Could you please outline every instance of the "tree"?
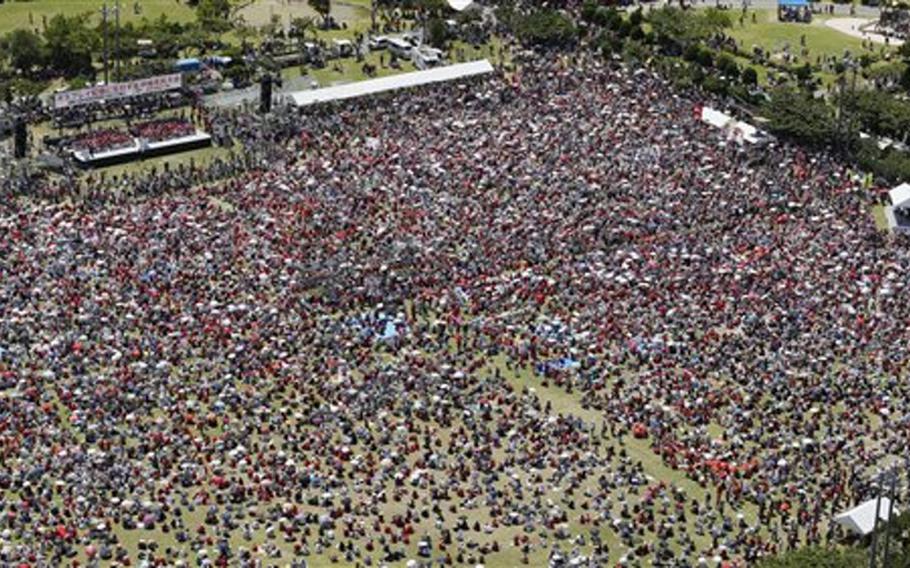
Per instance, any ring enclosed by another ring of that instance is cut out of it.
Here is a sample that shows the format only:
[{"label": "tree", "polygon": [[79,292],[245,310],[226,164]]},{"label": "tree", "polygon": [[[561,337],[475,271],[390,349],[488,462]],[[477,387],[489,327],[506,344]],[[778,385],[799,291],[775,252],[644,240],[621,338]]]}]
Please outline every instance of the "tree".
[{"label": "tree", "polygon": [[677,54],[681,53],[687,46],[707,39],[713,35],[732,25],[732,21],[726,12],[713,8],[697,11],[684,10],[673,7],[666,6],[657,10],[651,10],[648,14],[647,19],[660,43]]},{"label": "tree", "polygon": [[249,47],[251,40],[257,36],[258,33],[254,26],[248,24],[244,18],[239,17],[234,20],[233,28],[236,35],[241,43],[241,49],[245,51]]},{"label": "tree", "polygon": [[[164,13],[160,17],[152,21],[145,19],[144,18],[138,32],[140,36],[148,38],[152,40],[156,50],[159,55],[165,57],[176,57],[183,44],[185,30],[191,26],[189,25],[185,26],[179,22],[168,20]],[[195,23],[192,27],[199,27]]]},{"label": "tree", "polygon": [[277,14],[273,14],[268,23],[262,26],[261,30],[263,37],[270,38],[283,37],[284,30],[282,25],[281,16]]},{"label": "tree", "polygon": [[751,86],[757,85],[758,81],[758,75],[756,70],[752,67],[747,67],[742,71],[741,78],[744,84]]},{"label": "tree", "polygon": [[26,29],[18,29],[6,35],[4,39],[4,43],[9,54],[11,66],[15,69],[27,75],[36,67],[42,64],[44,57],[44,47],[42,38],[38,34]]},{"label": "tree", "polygon": [[769,129],[774,133],[812,146],[821,147],[827,146],[838,139],[837,127],[831,107],[821,100],[817,100],[800,91],[791,88],[781,87],[772,92],[770,101],[765,105],[764,113],[769,122]]},{"label": "tree", "polygon": [[807,62],[801,66],[796,69],[794,73],[796,77],[800,82],[804,83],[810,80],[812,76],[812,66]]},{"label": "tree", "polygon": [[545,47],[565,47],[574,43],[577,37],[577,30],[571,20],[563,14],[551,9],[546,9],[534,12],[530,14],[516,17],[515,32],[520,41],[526,45],[535,45]]},{"label": "tree", "polygon": [[204,53],[212,40],[211,31],[200,24],[186,27],[178,40],[185,50],[194,50],[200,55]]},{"label": "tree", "polygon": [[432,18],[427,23],[427,31],[426,38],[428,43],[433,46],[439,48],[444,48],[448,37],[448,29],[446,23],[440,18]]},{"label": "tree", "polygon": [[445,0],[417,0],[417,9],[426,14],[440,14],[447,6]]},{"label": "tree", "polygon": [[728,54],[723,53],[717,57],[715,65],[719,72],[729,80],[734,81],[739,78],[740,72],[739,67],[735,59]]},{"label": "tree", "polygon": [[219,33],[223,33],[231,28],[231,17],[235,10],[239,9],[239,5],[232,3],[231,0],[198,0],[196,7],[196,15],[197,21],[202,27],[208,31]]},{"label": "tree", "polygon": [[50,19],[44,33],[44,37],[47,47],[48,64],[69,79],[81,75],[94,76],[93,57],[101,48],[101,36],[97,30],[89,28],[88,23],[90,14],[83,14],[68,17],[58,13]]},{"label": "tree", "polygon": [[597,17],[600,6],[596,0],[587,0],[582,4],[581,15],[583,21],[591,23],[597,23]]},{"label": "tree", "polygon": [[305,42],[309,31],[315,30],[315,19],[311,17],[296,17],[291,20],[290,27],[289,36],[296,39],[300,43]]},{"label": "tree", "polygon": [[732,26],[732,19],[729,12],[712,7],[710,7],[696,14],[696,19],[700,28],[700,33],[706,36],[717,33]]},{"label": "tree", "polygon": [[331,9],[331,0],[308,0],[308,5],[322,17],[324,26],[327,28],[329,24],[329,16]]}]

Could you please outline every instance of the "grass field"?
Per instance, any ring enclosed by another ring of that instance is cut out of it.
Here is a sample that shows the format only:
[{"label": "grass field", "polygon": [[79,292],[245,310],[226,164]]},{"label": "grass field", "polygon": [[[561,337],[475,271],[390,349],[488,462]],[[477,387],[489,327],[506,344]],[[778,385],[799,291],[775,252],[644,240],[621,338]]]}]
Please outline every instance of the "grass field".
[{"label": "grass field", "polygon": [[885,213],[885,208],[881,205],[875,205],[872,209],[872,214],[877,228],[882,231],[888,231],[888,225]]},{"label": "grass field", "polygon": [[[43,17],[50,18],[57,14],[70,16],[90,12],[100,21],[100,10],[105,0],[34,0],[23,2],[10,0],[0,5],[0,35],[16,29],[25,28],[40,31]],[[165,14],[169,19],[183,22],[193,20],[195,16],[193,9],[183,0],[121,0],[121,22],[139,21],[143,18],[155,19]],[[317,15],[304,0],[257,0],[239,12],[249,24],[258,27],[268,23],[273,15],[277,15],[285,25],[289,25],[291,18]],[[369,26],[370,0],[345,0],[332,3],[332,15],[339,21],[360,27]],[[115,0],[109,0],[107,4],[112,5]]]},{"label": "grass field", "polygon": [[[279,17],[283,25],[288,26],[293,18],[310,16],[318,18],[318,14],[309,6],[306,0],[257,0],[239,12],[248,24],[255,26],[261,26],[270,22],[273,16]],[[350,32],[356,29],[367,29],[370,24],[370,0],[346,0],[331,2],[331,14],[336,20],[347,24]]]},{"label": "grass field", "polygon": [[[101,16],[99,11],[103,3],[102,0],[34,0],[27,2],[8,1],[0,5],[0,36],[15,29],[24,28],[41,31],[43,17],[50,18],[58,14],[70,16],[94,11],[96,19],[100,21]],[[170,19],[180,21],[188,21],[194,18],[194,11],[183,2],[178,0],[123,0],[121,4],[121,22],[139,21],[143,18],[154,19],[164,14]],[[134,8],[137,4],[140,8],[138,14]]]},{"label": "grass field", "polygon": [[[776,52],[788,47],[791,54],[799,57],[800,61],[809,61],[814,63],[819,56],[843,56],[845,49],[856,55],[869,51],[863,49],[861,40],[825,26],[826,16],[816,16],[811,24],[787,23],[777,22],[775,11],[765,10],[754,11],[756,22],[752,23],[753,12],[749,12],[742,25],[734,18],[734,24],[728,33],[737,40],[743,50],[750,51],[753,46],[760,46],[767,51]],[[805,38],[805,46],[808,50],[807,57],[802,56],[801,38]]]},{"label": "grass field", "polygon": [[[496,368],[515,391],[526,389],[543,404],[551,404],[550,416],[571,415],[598,426],[605,420],[600,412],[584,408],[577,393],[568,393],[555,385],[543,386],[540,378],[527,368],[509,370],[503,355],[493,359],[488,372]],[[651,451],[648,441],[627,437],[620,444],[634,461],[642,461],[646,476],[682,487],[691,498],[702,499],[706,491],[679,471],[670,469]],[[480,543],[498,541],[501,551],[487,555],[484,559],[484,566],[510,568],[522,565],[520,551],[512,545],[512,537],[524,533],[521,526],[499,526],[493,534],[471,533],[471,537]],[[195,551],[186,544],[178,543],[173,533],[156,530],[126,530],[118,527],[114,531],[120,543],[136,558],[140,542],[155,542],[161,551],[166,547],[185,550],[190,560],[196,557]],[[236,551],[244,547],[249,549],[268,544],[276,546],[282,553],[282,558],[270,561],[263,558],[269,565],[285,565],[293,555],[292,546],[281,539],[268,537],[263,530],[256,530],[248,541],[235,534],[231,539],[231,546]],[[611,530],[605,528],[600,532],[611,551],[611,557],[617,558],[629,551]],[[200,506],[185,513],[183,518],[188,527],[204,526],[204,507]],[[462,509],[459,514],[464,514],[470,524],[488,519],[486,507],[474,509]],[[319,567],[340,565],[326,555],[314,554],[307,557],[308,566]],[[568,529],[573,535],[586,534],[590,527],[578,523],[578,511],[569,516]],[[546,566],[548,550],[538,548],[528,558],[528,566]],[[404,511],[404,502],[390,501],[383,508],[383,513],[389,517]],[[434,532],[431,520],[418,523],[418,534]],[[565,497],[555,486],[546,497],[556,502]],[[579,490],[594,489],[594,477],[584,481]],[[751,522],[755,516],[754,507],[748,506],[742,510]],[[696,543],[700,548],[710,544],[707,536],[697,538]],[[415,558],[417,553],[416,542],[407,547],[410,558]],[[395,356],[377,355],[388,363],[394,364]],[[589,543],[576,547],[586,552],[593,550]],[[500,449],[496,459],[504,459],[504,450]],[[614,507],[613,514],[619,518],[618,502]],[[442,434],[441,438],[448,444],[448,435]],[[404,561],[389,566],[406,566]],[[609,439],[605,443],[616,444],[617,440]],[[80,554],[79,561],[86,561],[84,555]]]}]

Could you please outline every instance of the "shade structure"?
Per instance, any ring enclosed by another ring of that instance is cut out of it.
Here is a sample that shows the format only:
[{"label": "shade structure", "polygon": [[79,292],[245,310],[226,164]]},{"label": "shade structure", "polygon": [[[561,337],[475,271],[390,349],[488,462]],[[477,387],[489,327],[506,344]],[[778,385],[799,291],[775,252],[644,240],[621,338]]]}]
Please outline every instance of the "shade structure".
[{"label": "shade structure", "polygon": [[[863,536],[873,533],[875,525],[875,513],[877,505],[877,500],[873,498],[849,510],[839,514],[834,517],[834,521],[846,529]],[[880,497],[879,518],[882,521],[887,521],[889,512],[890,499],[886,497]],[[899,513],[895,506],[890,512],[892,517],[896,517]]]},{"label": "shade structure", "polygon": [[385,92],[414,87],[440,82],[464,79],[470,77],[491,73],[495,70],[488,60],[484,60],[445,66],[422,71],[407,73],[324,88],[291,93],[291,97],[296,105],[301,107],[314,104],[374,95]]},{"label": "shade structure", "polygon": [[453,10],[458,11],[463,11],[470,7],[474,4],[474,0],[447,0],[448,4]]},{"label": "shade structure", "polygon": [[893,206],[897,209],[910,209],[910,184],[906,183],[902,183],[889,191],[889,197]]}]

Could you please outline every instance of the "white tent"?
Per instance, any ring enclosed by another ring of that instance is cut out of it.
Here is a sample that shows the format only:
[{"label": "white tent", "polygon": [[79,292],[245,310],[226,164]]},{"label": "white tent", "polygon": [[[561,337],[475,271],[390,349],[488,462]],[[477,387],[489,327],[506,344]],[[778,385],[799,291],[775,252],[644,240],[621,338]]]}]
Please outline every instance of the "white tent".
[{"label": "white tent", "polygon": [[474,0],[447,0],[449,5],[453,10],[461,12],[470,7],[474,4]]},{"label": "white tent", "polygon": [[373,95],[380,93],[441,82],[458,80],[494,72],[494,68],[487,59],[471,62],[444,66],[431,69],[366,80],[335,86],[292,93],[291,96],[295,104],[300,107],[320,103]]},{"label": "white tent", "polygon": [[906,183],[903,183],[889,191],[889,197],[894,208],[899,209],[910,209],[910,184]]},{"label": "white tent", "polygon": [[[848,530],[864,536],[873,532],[875,523],[876,499],[871,499],[845,512],[839,514],[834,517],[835,522]],[[883,521],[887,521],[889,511],[890,499],[886,497],[880,497],[879,519]],[[895,506],[891,511],[892,517],[896,517],[899,513]]]},{"label": "white tent", "polygon": [[717,128],[727,130],[732,133],[736,133],[736,137],[753,144],[758,142],[765,136],[764,133],[751,124],[737,120],[732,116],[711,107],[706,106],[701,108],[701,120]]}]

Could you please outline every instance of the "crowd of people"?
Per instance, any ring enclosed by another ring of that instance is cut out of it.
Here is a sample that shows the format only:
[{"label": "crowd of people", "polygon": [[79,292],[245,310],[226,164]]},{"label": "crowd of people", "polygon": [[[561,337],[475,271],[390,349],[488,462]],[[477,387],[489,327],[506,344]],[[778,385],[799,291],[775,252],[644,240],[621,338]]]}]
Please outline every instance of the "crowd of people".
[{"label": "crowd of people", "polygon": [[151,93],[122,98],[112,101],[102,101],[58,108],[48,105],[41,114],[37,115],[34,120],[50,120],[55,128],[83,128],[96,122],[117,119],[128,121],[148,119],[164,111],[183,107],[195,103],[196,95],[190,91],[178,90],[174,91]]},{"label": "crowd of people", "polygon": [[[788,548],[843,539],[831,516],[871,495],[876,473],[907,455],[910,423],[907,281],[908,241],[877,232],[868,208],[879,194],[835,158],[778,143],[756,150],[732,143],[694,117],[701,99],[677,92],[647,69],[632,70],[580,56],[528,64],[514,77],[491,76],[379,98],[257,118],[232,110],[207,117],[211,130],[251,152],[221,165],[226,181],[182,180],[193,188],[148,190],[147,182],[121,177],[117,193],[86,189],[81,201],[19,204],[0,219],[0,562],[15,565],[302,566],[317,557],[348,566],[744,566]],[[175,184],[171,171],[154,175]]]},{"label": "crowd of people", "polygon": [[135,125],[132,129],[133,134],[138,138],[150,142],[162,142],[189,136],[191,136],[196,133],[196,127],[191,121],[179,118],[159,118]]},{"label": "crowd of people", "polygon": [[128,132],[118,128],[103,128],[78,135],[68,142],[67,146],[75,151],[84,151],[93,154],[108,152],[132,146],[136,143],[134,139]]},{"label": "crowd of people", "polygon": [[85,151],[95,154],[107,152],[135,145],[139,139],[150,143],[163,142],[193,135],[197,131],[194,123],[190,120],[178,117],[165,117],[142,122],[134,125],[128,129],[120,128],[102,128],[77,135],[61,144],[61,148],[79,151]]}]

